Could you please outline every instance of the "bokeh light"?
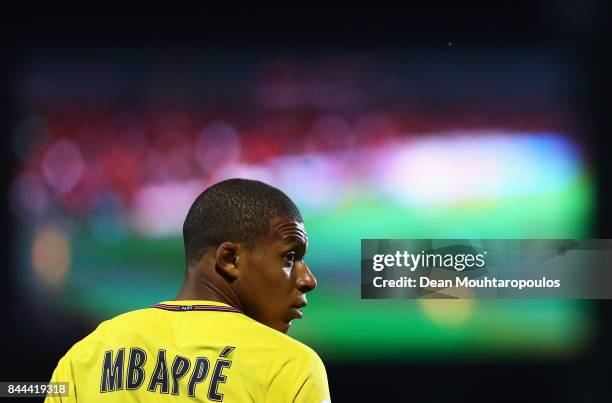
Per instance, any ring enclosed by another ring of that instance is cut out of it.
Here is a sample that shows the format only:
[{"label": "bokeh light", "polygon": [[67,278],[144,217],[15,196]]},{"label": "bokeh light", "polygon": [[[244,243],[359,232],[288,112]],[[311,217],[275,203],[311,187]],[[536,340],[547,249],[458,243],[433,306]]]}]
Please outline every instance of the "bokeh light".
[{"label": "bokeh light", "polygon": [[425,314],[434,321],[442,326],[448,327],[459,326],[468,320],[473,314],[474,300],[461,298],[452,300],[444,299],[424,299],[418,300]]},{"label": "bokeh light", "polygon": [[84,169],[84,165],[78,145],[71,141],[66,139],[62,139],[50,145],[43,158],[42,165],[42,170],[45,177],[50,186],[63,193],[68,192],[74,188],[80,182]]},{"label": "bokeh light", "polygon": [[31,249],[31,262],[35,272],[45,285],[54,288],[59,288],[63,285],[71,263],[71,247],[66,232],[56,226],[50,225],[45,225],[37,230],[33,238]]}]

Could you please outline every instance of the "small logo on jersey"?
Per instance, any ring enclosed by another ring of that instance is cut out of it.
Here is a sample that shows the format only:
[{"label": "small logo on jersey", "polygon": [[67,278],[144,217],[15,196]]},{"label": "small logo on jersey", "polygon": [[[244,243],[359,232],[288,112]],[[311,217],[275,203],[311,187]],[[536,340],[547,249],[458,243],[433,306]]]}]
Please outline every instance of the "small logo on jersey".
[{"label": "small logo on jersey", "polygon": [[193,310],[193,306],[182,306],[180,307],[182,311],[188,311]]}]

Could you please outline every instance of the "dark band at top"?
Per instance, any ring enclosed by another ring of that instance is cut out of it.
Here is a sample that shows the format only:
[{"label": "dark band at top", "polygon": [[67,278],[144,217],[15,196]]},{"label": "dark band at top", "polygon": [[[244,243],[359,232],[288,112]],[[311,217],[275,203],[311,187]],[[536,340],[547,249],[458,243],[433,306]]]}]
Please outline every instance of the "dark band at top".
[{"label": "dark band at top", "polygon": [[227,306],[205,305],[178,305],[160,304],[156,304],[151,307],[154,308],[161,309],[171,311],[211,311],[228,312],[243,313],[238,309],[233,307]]}]

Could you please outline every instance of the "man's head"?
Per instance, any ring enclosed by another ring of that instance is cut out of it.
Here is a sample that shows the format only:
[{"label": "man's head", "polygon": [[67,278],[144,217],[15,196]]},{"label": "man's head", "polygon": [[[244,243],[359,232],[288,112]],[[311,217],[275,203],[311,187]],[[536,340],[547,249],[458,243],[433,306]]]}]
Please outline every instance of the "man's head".
[{"label": "man's head", "polygon": [[231,179],[213,185],[200,194],[191,207],[184,224],[183,231],[188,270],[202,275],[207,280],[201,286],[224,302],[239,306],[248,316],[284,333],[290,328],[290,320],[301,317],[300,307],[306,304],[305,294],[316,287],[316,280],[303,260],[308,244],[308,240],[301,215],[294,203],[280,190],[258,181],[241,179]]}]

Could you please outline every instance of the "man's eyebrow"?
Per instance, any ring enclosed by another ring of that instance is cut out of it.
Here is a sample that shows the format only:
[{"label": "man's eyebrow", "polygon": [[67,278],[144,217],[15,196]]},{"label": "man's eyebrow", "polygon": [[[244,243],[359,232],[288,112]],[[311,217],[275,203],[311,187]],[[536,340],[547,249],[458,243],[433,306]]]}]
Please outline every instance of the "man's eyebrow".
[{"label": "man's eyebrow", "polygon": [[283,239],[283,243],[292,243],[297,244],[301,246],[306,246],[307,242],[307,240],[305,240],[305,237],[301,237],[297,235],[292,235],[288,236]]}]

